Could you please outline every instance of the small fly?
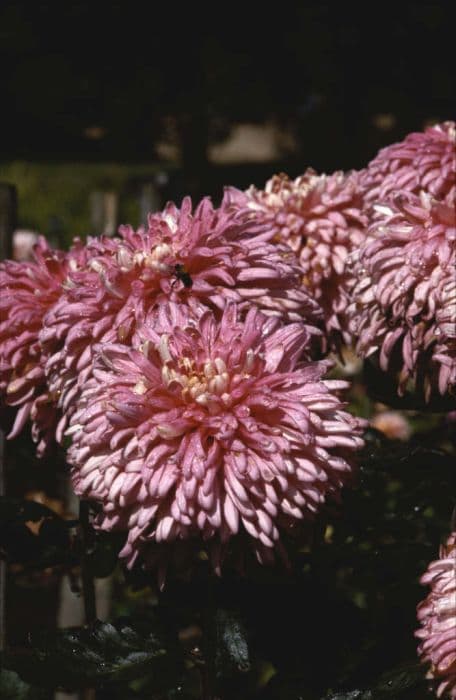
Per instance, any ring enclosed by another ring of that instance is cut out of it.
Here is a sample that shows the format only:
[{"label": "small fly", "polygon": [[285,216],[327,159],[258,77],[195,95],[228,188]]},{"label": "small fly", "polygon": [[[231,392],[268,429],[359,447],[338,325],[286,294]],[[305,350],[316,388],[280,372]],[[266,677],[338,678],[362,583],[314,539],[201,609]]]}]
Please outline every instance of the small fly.
[{"label": "small fly", "polygon": [[183,264],[174,264],[174,273],[177,279],[179,279],[183,284],[185,288],[191,288],[193,283],[192,279],[190,275],[186,270]]}]

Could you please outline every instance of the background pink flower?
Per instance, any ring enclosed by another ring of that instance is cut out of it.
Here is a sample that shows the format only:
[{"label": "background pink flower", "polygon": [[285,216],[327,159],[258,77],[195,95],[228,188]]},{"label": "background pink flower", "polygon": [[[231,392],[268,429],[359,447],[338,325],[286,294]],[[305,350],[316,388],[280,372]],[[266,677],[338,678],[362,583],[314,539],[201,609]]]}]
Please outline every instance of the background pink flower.
[{"label": "background pink flower", "polygon": [[219,209],[214,209],[209,199],[204,199],[193,213],[190,198],[185,198],[180,210],[173,204],[168,204],[164,211],[150,216],[148,226],[135,231],[129,226],[121,228],[121,238],[92,240],[88,246],[89,264],[85,269],[75,271],[63,295],[47,315],[40,339],[49,358],[46,365],[46,373],[51,392],[59,396],[59,408],[63,415],[56,436],[61,439],[75,397],[91,373],[93,344],[97,342],[130,342],[137,326],[150,314],[154,315],[161,304],[168,300],[185,303],[197,313],[208,306],[220,314],[228,301],[235,301],[247,308],[253,304],[268,313],[288,319],[307,319],[316,336],[319,332],[314,325],[321,314],[319,306],[300,286],[300,271],[295,257],[287,247],[271,243],[272,233],[231,208],[226,200]]},{"label": "background pink flower", "polygon": [[446,696],[450,698],[456,698],[456,533],[452,533],[448,539],[445,546],[441,547],[439,560],[432,562],[421,579],[422,584],[429,585],[431,589],[429,595],[418,607],[418,617],[421,627],[415,634],[422,641],[417,649],[423,663],[430,666],[428,677],[436,680],[438,684],[437,697]]},{"label": "background pink flower", "polygon": [[406,416],[401,411],[382,410],[374,414],[374,415],[369,421],[370,426],[378,430],[392,440],[399,440],[406,441],[410,439],[412,432],[412,427]]},{"label": "background pink flower", "polygon": [[97,346],[98,357],[92,378],[85,385],[69,431],[74,441],[68,453],[75,490],[82,497],[96,500],[104,507],[98,523],[102,529],[125,529],[129,534],[122,554],[131,566],[149,542],[170,542],[200,535],[217,546],[244,530],[261,562],[270,559],[280,540],[280,529],[290,527],[296,520],[313,516],[328,494],[339,491],[351,470],[352,452],[361,446],[361,421],[347,414],[336,392],[347,387],[346,382],[321,379],[329,364],[300,361],[307,333],[300,323],[282,326],[277,318],[268,318],[252,307],[243,323],[236,305],[227,306],[220,321],[208,310],[198,320],[190,315],[188,308],[172,304],[163,308],[159,322],[141,329],[144,340],[139,351],[117,344]]},{"label": "background pink flower", "polygon": [[327,334],[337,336],[344,335],[346,342],[350,342],[345,315],[351,277],[346,275],[346,261],[350,252],[362,243],[367,220],[362,211],[363,202],[356,172],[346,174],[339,172],[329,175],[318,175],[311,169],[293,181],[283,174],[275,176],[267,182],[264,190],[259,190],[252,186],[244,194],[231,187],[228,191],[236,206],[248,209],[258,222],[263,222],[274,232],[275,240],[289,245],[299,258],[302,274],[303,287],[321,304],[324,312]]},{"label": "background pink flower", "polygon": [[382,201],[401,190],[418,194],[422,190],[429,192],[435,199],[444,199],[456,184],[456,122],[448,121],[428,128],[423,132],[411,133],[401,142],[383,148],[378,154],[360,174],[360,185],[364,192],[366,208],[378,201]]},{"label": "background pink flower", "polygon": [[8,405],[18,407],[15,423],[9,437],[16,437],[29,417],[33,420],[33,436],[36,441],[43,439],[39,446],[39,452],[44,449],[48,433],[54,425],[54,396],[47,391],[44,369],[45,359],[38,339],[41,329],[44,315],[59,298],[70,267],[77,267],[83,256],[83,249],[77,242],[68,254],[50,248],[44,238],[40,237],[33,254],[33,262],[20,262],[6,261],[0,264],[0,390]]},{"label": "background pink flower", "polygon": [[352,303],[348,310],[352,334],[358,338],[357,353],[363,357],[378,355],[381,369],[399,373],[398,382],[399,393],[404,393],[408,382],[412,381],[417,389],[428,399],[433,391],[442,394],[454,391],[456,380],[456,315],[454,274],[456,261],[456,217],[453,190],[444,201],[438,201],[423,192],[420,197],[407,193],[398,194],[391,203],[377,206],[378,218],[369,230],[367,242],[360,249],[354,273],[357,278]]}]

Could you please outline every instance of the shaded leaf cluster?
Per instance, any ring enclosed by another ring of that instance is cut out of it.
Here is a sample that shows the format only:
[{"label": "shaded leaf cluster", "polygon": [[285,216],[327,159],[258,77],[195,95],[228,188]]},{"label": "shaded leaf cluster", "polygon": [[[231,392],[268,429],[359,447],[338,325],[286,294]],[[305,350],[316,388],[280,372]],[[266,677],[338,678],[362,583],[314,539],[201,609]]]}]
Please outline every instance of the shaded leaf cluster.
[{"label": "shaded leaf cluster", "polygon": [[109,683],[129,681],[154,672],[158,676],[179,670],[176,652],[167,634],[155,627],[137,621],[133,623],[125,619],[112,624],[99,622],[87,628],[73,628],[35,633],[31,634],[25,645],[11,650],[6,654],[6,663],[9,668],[15,670],[24,679],[40,687],[60,687],[68,689],[97,686]]},{"label": "shaded leaf cluster", "polygon": [[[447,433],[440,431],[414,437],[407,443],[388,440],[375,430],[368,430],[357,476],[339,502],[330,503],[311,527],[311,539],[288,535],[285,544],[290,556],[290,569],[261,567],[246,558],[244,576],[227,562],[220,580],[211,575],[208,561],[203,557],[189,577],[170,569],[164,592],[155,591],[153,573],[142,572],[139,592],[122,600],[123,610],[141,608],[141,589],[148,601],[143,617],[85,628],[31,633],[27,642],[8,651],[7,666],[33,687],[97,687],[97,700],[126,700],[147,697],[159,700],[197,700],[206,682],[222,700],[421,700],[431,697],[416,655],[416,605],[427,594],[418,581],[449,529],[456,490],[454,459]],[[92,532],[86,542],[85,562],[94,577],[110,575],[116,565],[121,538],[113,534]],[[1,522],[11,534],[30,522],[43,524],[55,519],[40,505],[2,502]],[[184,642],[184,629],[194,629],[192,641]],[[76,560],[82,553],[78,541],[71,546]]]},{"label": "shaded leaf cluster", "polygon": [[57,565],[69,565],[75,561],[71,531],[77,522],[63,519],[45,505],[30,500],[0,497],[0,555],[10,563],[19,563],[31,567],[44,568]]}]

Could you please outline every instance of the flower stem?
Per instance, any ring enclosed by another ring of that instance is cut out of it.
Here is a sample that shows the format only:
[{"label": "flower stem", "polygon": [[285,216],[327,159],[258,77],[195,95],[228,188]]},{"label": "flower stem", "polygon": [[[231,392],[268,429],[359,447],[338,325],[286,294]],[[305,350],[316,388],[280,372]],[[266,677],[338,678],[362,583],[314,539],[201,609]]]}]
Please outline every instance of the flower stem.
[{"label": "flower stem", "polygon": [[[81,573],[85,623],[88,625],[92,624],[97,620],[96,611],[96,598],[94,580],[93,576],[88,565],[88,551],[90,546],[91,532],[91,527],[89,517],[89,504],[81,499],[79,509],[79,516],[81,532],[82,551],[81,568]],[[86,688],[82,693],[82,700],[96,700],[96,690],[92,688]]]},{"label": "flower stem", "polygon": [[201,700],[216,700],[214,693],[216,640],[215,635],[215,620],[214,583],[212,574],[209,571],[207,579],[207,589],[205,606],[202,612],[203,642],[204,664],[200,667],[201,677]]},{"label": "flower stem", "polygon": [[95,588],[93,576],[88,565],[88,550],[90,543],[91,528],[89,518],[89,506],[87,502],[81,500],[79,514],[80,518],[82,549],[81,574],[84,606],[85,618],[85,624],[91,624],[96,621],[96,603]]}]

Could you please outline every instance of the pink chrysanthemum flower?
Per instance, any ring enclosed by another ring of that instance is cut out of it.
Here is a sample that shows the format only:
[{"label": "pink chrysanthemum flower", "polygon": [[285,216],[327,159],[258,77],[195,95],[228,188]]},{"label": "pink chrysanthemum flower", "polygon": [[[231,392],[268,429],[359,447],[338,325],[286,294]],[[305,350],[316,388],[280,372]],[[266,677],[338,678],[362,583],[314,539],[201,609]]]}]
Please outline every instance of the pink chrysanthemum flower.
[{"label": "pink chrysanthemum flower", "polygon": [[456,247],[456,216],[453,190],[444,201],[437,201],[423,191],[420,197],[407,193],[396,196],[391,203],[376,207],[378,219],[369,231],[369,241],[360,249],[354,272],[358,279],[352,295],[353,301],[348,310],[353,335],[358,338],[357,351],[363,358],[378,353],[380,366],[384,371],[399,372],[398,385],[400,394],[404,393],[409,382],[413,382],[417,391],[428,399],[433,391],[442,394],[454,391],[456,383],[456,287],[455,283]]},{"label": "pink chrysanthemum flower", "polygon": [[243,304],[247,307],[254,304],[266,312],[288,319],[308,319],[312,325],[322,315],[318,304],[301,289],[298,263],[287,247],[270,244],[271,233],[232,208],[226,198],[219,209],[214,209],[209,199],[204,199],[193,213],[190,198],[185,198],[180,209],[169,203],[163,213],[151,215],[147,227],[135,231],[130,227],[121,228],[121,238],[94,240],[88,246],[91,258],[87,269],[75,272],[71,277],[65,293],[47,316],[40,339],[49,356],[46,371],[50,390],[59,396],[59,407],[64,415],[56,435],[59,440],[65,427],[68,413],[80,388],[90,375],[93,344],[97,342],[114,342],[129,343],[138,324],[167,300],[185,303],[196,311],[209,306],[220,313],[229,300]]},{"label": "pink chrysanthemum flower", "polygon": [[70,267],[76,267],[83,254],[82,247],[77,243],[68,254],[50,248],[44,238],[40,238],[34,249],[34,262],[5,261],[0,265],[0,389],[8,405],[18,407],[15,422],[9,437],[13,438],[18,434],[30,416],[33,422],[32,432],[35,440],[44,439],[39,445],[39,451],[43,450],[54,421],[53,401],[47,390],[44,369],[45,360],[38,339],[44,316],[48,310],[57,300]]},{"label": "pink chrysanthemum flower", "polygon": [[438,697],[446,696],[456,700],[456,533],[452,533],[448,539],[446,545],[441,547],[440,559],[430,564],[427,571],[421,579],[421,583],[430,586],[431,590],[428,596],[418,607],[418,619],[422,627],[416,632],[416,636],[421,640],[418,651],[423,663],[431,665],[427,677],[433,679],[439,683],[437,693]]},{"label": "pink chrysanthemum flower", "polygon": [[259,190],[252,186],[244,194],[231,187],[229,194],[236,205],[251,211],[257,221],[266,223],[275,234],[275,239],[288,245],[297,255],[301,265],[303,287],[322,305],[328,335],[343,335],[349,343],[345,313],[348,299],[347,294],[351,277],[346,275],[346,261],[350,252],[362,242],[367,219],[362,211],[363,201],[358,182],[358,174],[337,172],[331,175],[318,175],[310,168],[305,174],[293,181],[283,174],[275,176],[267,182],[264,190]]},{"label": "pink chrysanthemum flower", "polygon": [[212,552],[242,530],[249,537],[260,561],[272,558],[273,549],[279,545],[279,531],[300,519],[313,515],[328,494],[338,491],[351,471],[352,452],[361,446],[361,421],[349,415],[335,392],[348,386],[344,381],[321,379],[329,364],[300,361],[307,333],[301,324],[280,325],[280,321],[251,308],[243,323],[236,305],[227,306],[220,321],[208,310],[198,319],[191,317],[188,307],[164,306],[154,325],[141,328],[144,341],[138,351],[118,344],[100,346],[93,375],[84,388],[69,431],[74,441],[68,453],[75,490],[81,497],[96,500],[104,507],[98,523],[102,529],[125,529],[129,535],[122,553],[130,566],[149,543],[170,542],[200,536],[213,544]]},{"label": "pink chrysanthemum flower", "polygon": [[402,142],[394,144],[382,149],[378,154],[360,174],[360,184],[365,194],[366,207],[377,201],[386,199],[392,194],[401,190],[418,194],[423,189],[437,199],[444,199],[456,183],[456,123],[449,121],[428,128],[423,132],[409,134]]}]

